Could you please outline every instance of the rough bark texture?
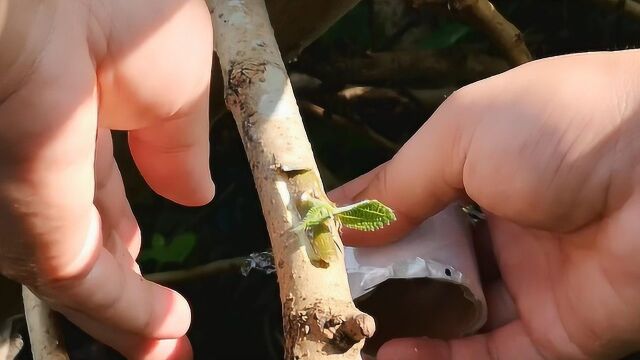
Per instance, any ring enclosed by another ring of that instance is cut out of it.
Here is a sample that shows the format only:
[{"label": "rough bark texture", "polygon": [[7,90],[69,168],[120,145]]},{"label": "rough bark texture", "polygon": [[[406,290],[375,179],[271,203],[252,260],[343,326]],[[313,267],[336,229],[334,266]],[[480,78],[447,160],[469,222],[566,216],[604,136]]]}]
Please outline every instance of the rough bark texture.
[{"label": "rough bark texture", "polygon": [[[281,54],[285,62],[296,58],[303,49],[319,37],[341,17],[356,5],[361,0],[297,0],[293,1],[287,0],[266,0],[267,8]],[[211,92],[211,109],[213,119],[220,117],[225,112],[221,74],[218,70],[218,63],[214,60],[214,68]],[[207,4],[212,12],[214,0],[206,0]]]},{"label": "rough bark texture", "polygon": [[61,341],[56,327],[54,318],[55,314],[49,307],[27,288],[23,286],[23,299],[32,353],[34,360],[69,360],[69,357]]},{"label": "rough bark texture", "polygon": [[[225,99],[236,120],[255,180],[271,240],[277,271],[283,308],[286,359],[359,359],[364,338],[372,336],[375,326],[372,318],[356,309],[351,299],[342,254],[327,266],[312,263],[309,258],[310,244],[305,234],[292,232],[291,228],[300,221],[300,198],[303,193],[322,199],[326,197],[296,103],[291,85],[273,34],[265,4],[258,0],[214,0],[212,18],[214,25],[216,47],[225,83]],[[331,231],[338,246],[343,247],[335,227]]]},{"label": "rough bark texture", "polygon": [[[333,24],[357,4],[361,0],[324,0],[320,1],[314,0],[266,0],[267,8],[281,54],[286,61],[296,57],[304,48],[323,34]],[[211,10],[216,0],[206,0],[208,5]]]}]

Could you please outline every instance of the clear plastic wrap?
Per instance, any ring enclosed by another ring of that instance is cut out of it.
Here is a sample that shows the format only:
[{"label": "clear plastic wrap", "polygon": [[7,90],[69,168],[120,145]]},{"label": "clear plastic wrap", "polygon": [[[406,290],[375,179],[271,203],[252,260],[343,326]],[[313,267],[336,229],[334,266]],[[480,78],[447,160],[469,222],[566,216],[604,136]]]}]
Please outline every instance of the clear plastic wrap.
[{"label": "clear plastic wrap", "polygon": [[411,336],[427,336],[444,339],[462,336],[477,331],[486,321],[487,309],[476,263],[469,221],[460,208],[452,205],[426,221],[412,233],[399,242],[381,247],[354,248],[350,247],[345,248],[345,259],[352,296],[359,308],[376,318],[376,335],[368,344],[368,351],[373,353],[383,342],[392,338]]}]

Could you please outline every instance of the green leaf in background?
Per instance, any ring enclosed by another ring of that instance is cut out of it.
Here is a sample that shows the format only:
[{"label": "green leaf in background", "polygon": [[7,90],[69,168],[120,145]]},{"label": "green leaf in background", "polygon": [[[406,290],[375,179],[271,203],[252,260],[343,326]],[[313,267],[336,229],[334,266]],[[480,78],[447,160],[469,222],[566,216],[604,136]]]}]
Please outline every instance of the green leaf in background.
[{"label": "green leaf in background", "polygon": [[370,48],[372,43],[369,20],[370,20],[370,11],[366,2],[362,2],[357,5],[330,28],[318,41],[323,43],[327,46],[335,46],[336,43],[343,42],[347,42],[357,50],[364,51]]},{"label": "green leaf in background", "polygon": [[431,33],[420,45],[421,48],[428,49],[442,49],[450,47],[454,45],[472,31],[471,28],[463,24],[455,22],[447,22]]},{"label": "green leaf in background", "polygon": [[144,250],[140,257],[140,260],[145,261],[152,260],[156,262],[158,268],[159,268],[168,263],[182,263],[191,253],[196,245],[197,239],[195,234],[191,233],[185,233],[175,236],[168,244],[167,242],[162,234],[157,233],[153,235],[150,248]]},{"label": "green leaf in background", "polygon": [[377,200],[365,200],[349,206],[338,208],[335,214],[338,221],[345,227],[362,231],[373,231],[378,230],[396,220],[396,217],[392,210]]}]

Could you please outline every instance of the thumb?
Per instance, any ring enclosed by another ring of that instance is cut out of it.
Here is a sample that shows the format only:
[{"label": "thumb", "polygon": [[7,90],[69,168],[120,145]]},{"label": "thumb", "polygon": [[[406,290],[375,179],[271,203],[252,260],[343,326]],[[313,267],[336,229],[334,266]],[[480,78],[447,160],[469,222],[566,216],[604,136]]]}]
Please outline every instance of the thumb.
[{"label": "thumb", "polygon": [[392,159],[366,174],[330,192],[329,197],[338,204],[344,204],[366,199],[376,199],[393,209],[398,219],[389,226],[379,231],[367,233],[356,233],[345,229],[344,238],[346,243],[361,245],[378,245],[397,240],[421,223],[427,217],[433,215],[463,194],[463,169],[469,144],[473,133],[473,124],[464,123],[470,114],[463,114],[464,107],[455,106],[452,95],[427,122],[401,149]]},{"label": "thumb", "polygon": [[421,360],[425,359],[440,360],[455,360],[474,359],[478,360],[503,359],[515,359],[540,360],[545,359],[532,343],[524,328],[523,324],[519,321],[515,321],[489,333],[448,341],[425,338],[415,338],[397,339],[386,343],[378,352],[377,359],[382,360]]}]

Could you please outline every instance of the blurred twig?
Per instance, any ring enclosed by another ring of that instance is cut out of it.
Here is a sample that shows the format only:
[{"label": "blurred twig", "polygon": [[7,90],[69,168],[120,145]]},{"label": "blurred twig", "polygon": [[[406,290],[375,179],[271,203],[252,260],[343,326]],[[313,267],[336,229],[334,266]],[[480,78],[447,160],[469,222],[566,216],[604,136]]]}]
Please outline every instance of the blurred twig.
[{"label": "blurred twig", "polygon": [[228,259],[218,260],[199,266],[188,269],[153,273],[145,275],[145,279],[164,285],[168,285],[205,278],[215,275],[234,273],[239,273],[243,265],[245,265],[247,261],[247,256]]},{"label": "blurred twig", "polygon": [[0,324],[0,360],[15,360],[24,346],[24,342],[20,334],[16,332],[16,328],[15,323],[23,319],[23,315],[15,315],[4,321],[4,324]]},{"label": "blurred twig", "polygon": [[346,118],[339,115],[333,114],[321,107],[304,100],[298,102],[301,112],[311,114],[319,118],[327,119],[339,127],[344,127],[357,128],[358,131],[366,135],[372,141],[388,151],[395,152],[399,149],[399,145],[380,135],[365,124],[359,123]]},{"label": "blurred twig", "polygon": [[54,319],[55,313],[41,300],[25,286],[23,286],[23,300],[32,354],[34,360],[69,360],[69,356],[64,347]]},{"label": "blurred twig", "polygon": [[354,86],[348,87],[338,92],[338,97],[343,100],[348,101],[366,101],[370,102],[383,101],[393,101],[401,105],[408,105],[413,100],[427,110],[436,108],[449,96],[458,88],[454,87],[447,87],[431,89],[412,88],[395,89],[391,88],[364,86]]},{"label": "blurred twig", "polygon": [[361,100],[375,101],[382,100],[392,100],[404,104],[411,102],[396,90],[394,89],[380,87],[362,86],[354,86],[352,87],[348,87],[338,92],[338,97],[346,101]]},{"label": "blurred twig", "polygon": [[592,2],[604,7],[620,11],[624,15],[634,20],[640,20],[640,3],[636,1],[632,0],[591,0]]},{"label": "blurred twig", "polygon": [[275,267],[272,252],[256,252],[246,256],[228,259],[216,260],[206,264],[188,269],[164,272],[153,273],[145,275],[146,279],[157,283],[166,285],[204,278],[214,275],[218,275],[232,273],[240,273],[246,276],[254,269],[269,274],[275,272]]},{"label": "blurred twig", "polygon": [[502,16],[488,0],[413,0],[413,6],[419,9],[428,6],[435,6],[446,7],[452,15],[467,23],[477,28],[488,36],[497,47],[502,51],[512,64],[516,66],[523,64],[532,60],[532,56],[525,43],[523,34],[515,26]]},{"label": "blurred twig", "polygon": [[371,53],[367,56],[358,58],[339,58],[329,63],[311,64],[306,71],[320,79],[335,82],[372,85],[377,84],[431,84],[446,85],[467,83],[479,80],[508,70],[509,66],[504,60],[479,53],[455,54],[436,53],[429,51],[398,51],[392,52]]}]

